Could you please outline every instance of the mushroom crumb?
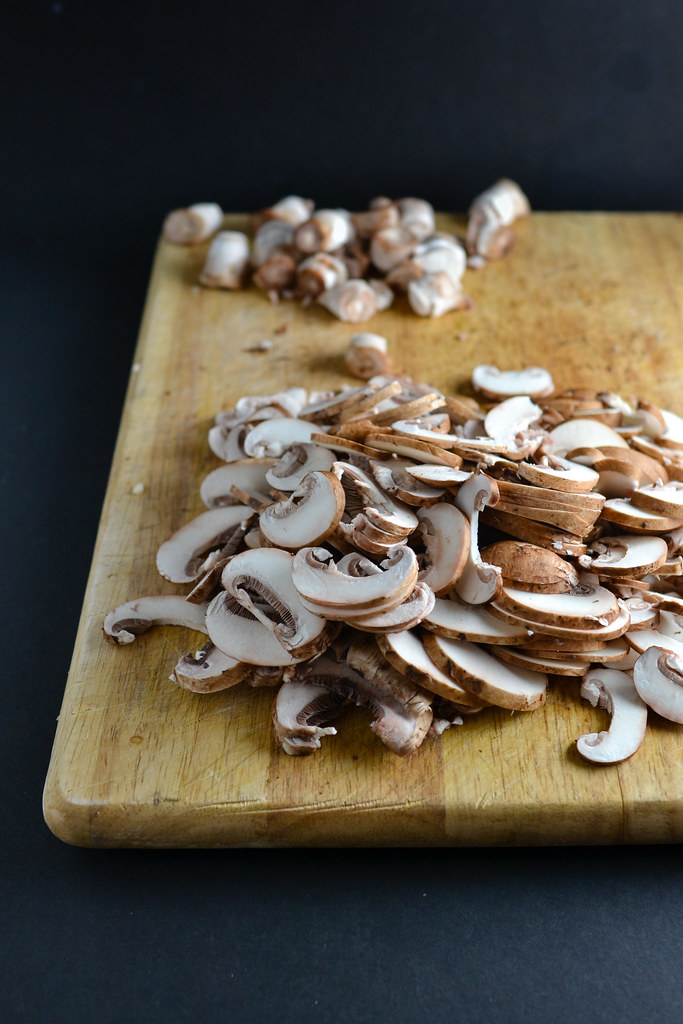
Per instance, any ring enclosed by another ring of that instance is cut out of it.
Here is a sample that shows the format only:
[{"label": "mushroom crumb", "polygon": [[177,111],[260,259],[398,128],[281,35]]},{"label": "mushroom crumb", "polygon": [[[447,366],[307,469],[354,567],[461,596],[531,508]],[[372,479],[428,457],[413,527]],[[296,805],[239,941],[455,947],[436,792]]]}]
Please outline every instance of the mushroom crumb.
[{"label": "mushroom crumb", "polygon": [[[309,754],[333,740],[347,710],[357,704],[370,712],[376,738],[402,757],[491,708],[530,712],[544,704],[550,676],[575,678],[577,694],[610,718],[609,728],[577,738],[577,750],[586,761],[610,765],[633,755],[643,741],[651,711],[680,724],[683,712],[683,417],[608,390],[558,388],[548,370],[538,367],[505,370],[483,365],[474,368],[471,383],[480,400],[451,394],[386,370],[338,391],[312,392],[296,386],[272,395],[248,396],[217,414],[208,445],[220,464],[206,476],[198,490],[207,510],[179,527],[157,550],[157,570],[166,580],[186,588],[184,593],[136,598],[111,611],[103,621],[106,640],[125,645],[155,625],[179,625],[207,635],[205,645],[180,657],[169,678],[183,688],[203,694],[241,684],[274,689],[273,721],[276,740],[287,754]],[[354,346],[384,357],[386,338],[362,333]],[[342,230],[337,217],[319,221],[319,232]],[[418,204],[411,212],[424,228],[428,219]],[[372,219],[359,223],[369,233]]]},{"label": "mushroom crumb", "polygon": [[250,283],[265,292],[272,302],[293,298],[305,306],[315,302],[344,322],[363,323],[391,305],[395,294],[405,295],[412,310],[419,316],[438,317],[452,311],[469,309],[473,305],[462,289],[462,276],[468,268],[481,269],[489,260],[502,258],[513,242],[512,222],[532,212],[527,198],[515,182],[503,178],[473,200],[469,212],[465,238],[436,229],[434,208],[426,199],[375,197],[364,211],[316,208],[313,201],[292,194],[251,215],[251,238],[243,232],[222,230],[223,214],[220,205],[202,203],[171,212],[165,219],[163,233],[166,241],[178,245],[192,245],[212,239],[198,281],[205,288],[241,289]]}]

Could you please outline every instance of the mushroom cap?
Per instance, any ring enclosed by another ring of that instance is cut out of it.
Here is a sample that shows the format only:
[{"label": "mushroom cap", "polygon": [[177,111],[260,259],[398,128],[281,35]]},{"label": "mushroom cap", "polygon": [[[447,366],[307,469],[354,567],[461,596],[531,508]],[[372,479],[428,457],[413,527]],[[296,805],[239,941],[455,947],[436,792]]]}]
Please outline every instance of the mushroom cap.
[{"label": "mushroom cap", "polygon": [[268,482],[265,473],[276,463],[274,458],[247,458],[233,461],[210,472],[203,480],[200,486],[200,498],[209,509],[221,506],[239,504],[231,490],[234,486],[268,501]]},{"label": "mushroom cap", "polygon": [[294,417],[284,417],[265,420],[253,427],[246,436],[244,442],[244,450],[247,455],[255,457],[272,457],[279,458],[292,443],[299,442],[307,442],[311,440],[311,435],[316,431],[316,427],[308,421]]},{"label": "mushroom cap", "polygon": [[417,513],[419,523],[416,533],[420,536],[425,548],[421,569],[418,578],[432,589],[435,594],[440,594],[450,589],[460,577],[465,568],[469,555],[471,539],[471,529],[469,519],[455,506],[446,502],[441,502],[426,508],[419,509]]},{"label": "mushroom cap", "polygon": [[336,457],[330,450],[312,442],[295,442],[284,452],[278,461],[274,462],[265,474],[266,480],[269,485],[282,491],[293,491],[298,487],[306,474],[314,470],[330,471]]}]

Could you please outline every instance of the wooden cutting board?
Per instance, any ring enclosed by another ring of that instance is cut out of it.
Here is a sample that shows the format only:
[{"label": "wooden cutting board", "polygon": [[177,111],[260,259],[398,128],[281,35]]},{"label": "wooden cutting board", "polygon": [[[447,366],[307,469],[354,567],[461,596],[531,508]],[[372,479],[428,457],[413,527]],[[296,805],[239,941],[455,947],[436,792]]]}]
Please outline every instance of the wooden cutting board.
[{"label": "wooden cutting board", "polygon": [[[207,246],[184,249],[161,242],[158,250],[45,790],[44,811],[49,827],[66,842],[91,846],[459,845],[666,842],[683,840],[683,729],[653,715],[642,749],[626,763],[612,767],[589,766],[575,752],[576,737],[607,726],[607,715],[580,700],[577,680],[553,680],[546,707],[528,714],[489,710],[423,745],[410,759],[398,759],[377,740],[361,710],[340,723],[339,733],[310,758],[289,758],[274,744],[270,723],[272,692],[242,686],[210,695],[189,694],[168,680],[178,656],[202,644],[201,635],[169,626],[151,631],[127,647],[113,648],[102,639],[102,620],[108,609],[142,594],[179,592],[156,574],[156,548],[178,526],[200,512],[199,481],[218,464],[205,440],[214,415],[244,394],[262,394],[300,383],[316,389],[354,383],[344,372],[343,353],[357,326],[340,323],[316,306],[305,311],[293,303],[271,304],[261,291],[229,293],[196,286]],[[463,282],[475,308],[429,321],[413,315],[402,301],[361,328],[387,336],[395,367],[450,392],[465,387],[473,366],[484,361],[505,368],[546,365],[559,386],[585,385],[638,394],[683,414],[683,219],[673,214],[537,214],[519,226],[517,244],[506,260],[467,273]],[[462,230],[464,220],[442,216],[442,228]],[[227,226],[244,228],[247,219],[233,215]],[[267,353],[254,350],[265,338],[273,342]]]}]

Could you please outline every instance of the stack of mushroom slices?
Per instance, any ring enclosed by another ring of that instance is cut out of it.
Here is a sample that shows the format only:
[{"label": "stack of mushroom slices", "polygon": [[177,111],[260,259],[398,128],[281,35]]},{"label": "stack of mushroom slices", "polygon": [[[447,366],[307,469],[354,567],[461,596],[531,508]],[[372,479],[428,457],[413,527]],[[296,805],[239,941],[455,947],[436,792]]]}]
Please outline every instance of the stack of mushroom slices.
[{"label": "stack of mushroom slices", "polygon": [[194,692],[215,692],[240,683],[276,688],[273,713],[276,740],[288,754],[309,754],[336,731],[334,724],[352,704],[368,708],[377,737],[399,756],[488,707],[527,712],[545,703],[549,676],[575,676],[583,698],[608,712],[609,728],[577,739],[578,752],[588,761],[613,764],[632,755],[643,741],[649,712],[683,723],[683,418],[634,398],[585,389],[557,390],[549,373],[541,368],[507,371],[480,365],[471,376],[476,398],[444,393],[404,377],[380,374],[358,387],[318,394],[296,387],[268,396],[246,396],[217,417],[208,444],[220,463],[199,486],[206,511],[179,528],[157,551],[160,576],[185,588],[185,593],[137,598],[107,614],[104,633],[111,643],[126,644],[155,624],[178,624],[208,635],[204,647],[179,659],[170,679]]}]

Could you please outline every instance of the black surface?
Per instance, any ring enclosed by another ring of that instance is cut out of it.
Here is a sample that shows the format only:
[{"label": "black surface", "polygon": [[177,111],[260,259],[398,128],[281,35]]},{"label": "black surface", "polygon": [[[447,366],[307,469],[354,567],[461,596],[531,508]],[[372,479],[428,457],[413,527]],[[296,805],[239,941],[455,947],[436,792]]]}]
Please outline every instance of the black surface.
[{"label": "black surface", "polygon": [[423,195],[442,208],[460,208],[501,173],[518,178],[537,208],[678,209],[683,165],[681,34],[683,9],[675,0],[660,2],[418,4],[102,4],[65,2],[3,4],[2,241],[1,293],[2,560],[10,570],[0,594],[4,647],[0,690],[2,959],[0,1021],[109,1022],[236,1020],[621,1022],[678,1020],[682,996],[680,847],[520,850],[90,852],[67,847],[53,837],[42,822],[41,797],[159,225],[167,210],[203,198],[232,209],[256,209],[293,190],[327,204],[361,207],[375,193]]}]

